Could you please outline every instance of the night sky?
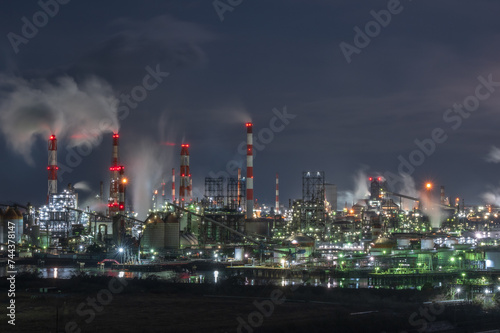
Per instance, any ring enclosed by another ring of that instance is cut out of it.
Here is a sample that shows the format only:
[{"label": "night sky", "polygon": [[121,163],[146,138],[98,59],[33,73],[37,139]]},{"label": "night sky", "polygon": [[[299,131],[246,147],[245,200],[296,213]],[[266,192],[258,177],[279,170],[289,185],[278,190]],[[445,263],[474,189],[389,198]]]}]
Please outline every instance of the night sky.
[{"label": "night sky", "polygon": [[[254,162],[255,195],[259,202],[274,203],[274,173],[280,173],[281,202],[288,204],[288,198],[301,198],[301,171],[324,170],[328,182],[338,184],[340,206],[356,192],[363,194],[363,186],[356,186],[356,176],[398,174],[399,155],[408,161],[417,148],[415,140],[429,140],[437,128],[439,140],[430,156],[414,153],[413,160],[420,163],[411,174],[418,190],[426,180],[445,186],[448,196],[465,198],[466,203],[482,203],[486,192],[492,200],[500,183],[499,164],[500,131],[500,83],[479,88],[480,100],[476,96],[480,78],[500,82],[500,2],[493,0],[394,1],[262,0],[230,1],[237,5],[219,15],[211,0],[103,1],[72,1],[61,6],[53,17],[35,14],[42,10],[37,1],[3,1],[0,13],[0,126],[1,180],[0,202],[43,203],[47,192],[47,137],[53,131],[59,136],[59,161],[72,170],[62,173],[58,188],[84,181],[91,191],[81,191],[81,199],[97,193],[102,179],[108,189],[112,130],[120,126],[122,162],[131,181],[130,199],[138,206],[150,201],[151,189],[166,178],[169,197],[171,167],[179,168],[180,143],[189,143],[195,196],[203,193],[205,176],[222,175],[231,160],[245,164],[245,157],[237,149],[246,138],[244,121],[253,120],[256,139],[262,141]],[[32,24],[34,13],[40,27],[27,38],[23,37],[23,16]],[[68,154],[78,148],[87,155],[68,163]],[[453,111],[453,105],[467,102],[473,111]],[[120,96],[134,93],[142,101],[120,101]],[[372,36],[356,37],[355,27]],[[156,77],[143,82],[146,74],[157,71]],[[385,27],[371,23],[377,14]],[[393,183],[394,190],[403,191],[401,183]],[[286,112],[285,121],[274,118]]]}]

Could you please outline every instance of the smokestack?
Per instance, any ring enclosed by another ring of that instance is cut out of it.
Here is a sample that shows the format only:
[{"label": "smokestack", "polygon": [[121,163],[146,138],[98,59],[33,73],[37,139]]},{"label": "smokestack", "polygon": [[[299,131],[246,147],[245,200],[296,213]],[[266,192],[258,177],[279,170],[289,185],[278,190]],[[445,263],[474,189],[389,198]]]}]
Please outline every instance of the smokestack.
[{"label": "smokestack", "polygon": [[47,166],[48,174],[48,186],[47,202],[48,204],[50,194],[57,194],[57,172],[58,168],[57,163],[57,140],[55,135],[50,135],[48,142],[48,168]]},{"label": "smokestack", "polygon": [[192,201],[192,178],[190,173],[189,175],[189,181],[188,192],[187,190],[188,194],[188,197],[189,201]]},{"label": "smokestack", "polygon": [[254,200],[253,185],[253,130],[252,132],[253,127],[253,123],[246,123],[247,133],[247,166],[246,189],[246,197],[247,203],[246,218],[251,220],[253,217]]},{"label": "smokestack", "polygon": [[441,186],[440,189],[440,202],[443,206],[445,203],[445,190],[444,186]]},{"label": "smokestack", "polygon": [[179,198],[181,206],[183,206],[186,200],[189,200],[190,192],[190,183],[189,176],[190,178],[189,161],[189,144],[181,144],[181,154],[180,177],[180,183]]},{"label": "smokestack", "polygon": [[[124,205],[125,199],[124,197],[125,193],[123,180],[124,178],[124,167],[119,164],[119,134],[114,132],[113,136],[112,163],[110,169],[110,193],[108,201],[109,215],[111,216],[115,214],[119,211],[124,211]],[[123,204],[123,208],[119,208],[122,206]]]},{"label": "smokestack", "polygon": [[172,168],[172,203],[174,204],[176,203],[175,192],[176,187],[175,186],[175,168]]},{"label": "smokestack", "polygon": [[241,206],[241,168],[238,168],[237,181],[237,208],[238,210]]},{"label": "smokestack", "polygon": [[125,179],[124,172],[124,167],[120,165],[120,169],[119,174],[120,174],[119,181],[119,190],[118,197],[119,209],[120,213],[125,211],[125,188],[128,181],[126,177]]},{"label": "smokestack", "polygon": [[276,175],[276,195],[275,210],[275,214],[279,214],[279,176],[277,172]]}]

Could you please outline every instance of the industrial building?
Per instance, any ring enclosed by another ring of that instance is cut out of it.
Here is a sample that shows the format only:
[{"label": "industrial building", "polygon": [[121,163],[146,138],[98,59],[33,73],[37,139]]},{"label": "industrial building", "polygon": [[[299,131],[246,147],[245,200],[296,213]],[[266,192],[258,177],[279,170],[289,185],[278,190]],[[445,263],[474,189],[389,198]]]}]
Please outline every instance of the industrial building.
[{"label": "industrial building", "polygon": [[[245,123],[246,143],[246,169],[238,169],[237,177],[205,177],[203,198],[194,198],[190,160],[189,143],[180,145],[179,168],[171,168],[171,199],[166,198],[166,177],[154,188],[150,212],[145,220],[136,218],[127,199],[127,189],[129,182],[119,155],[119,133],[112,134],[111,165],[109,169],[109,196],[103,194],[104,182],[100,182],[99,198],[106,208],[102,211],[91,211],[88,207],[80,209],[77,191],[70,184],[62,190],[58,190],[57,175],[57,137],[51,134],[48,141],[48,187],[46,203],[36,209],[30,206],[6,205],[0,211],[0,243],[6,244],[9,220],[16,225],[15,238],[20,247],[36,252],[60,253],[67,252],[83,253],[89,248],[96,246],[112,256],[120,249],[127,253],[127,260],[138,262],[142,259],[170,258],[191,253],[216,255],[225,250],[234,251],[234,257],[244,261],[243,253],[253,253],[252,263],[268,261],[287,265],[313,263],[343,270],[372,269],[376,272],[395,269],[423,272],[438,272],[444,270],[500,269],[498,249],[500,242],[500,219],[498,210],[491,206],[465,207],[464,203],[446,197],[444,185],[439,188],[439,202],[422,204],[424,193],[417,197],[393,192],[381,176],[369,177],[367,183],[370,195],[340,209],[337,205],[337,185],[326,182],[325,171],[305,171],[294,180],[302,183],[302,196],[284,205],[280,202],[280,178],[277,172],[274,177],[275,203],[268,205],[259,203],[254,195],[253,123]],[[429,215],[432,210],[440,212],[438,221],[432,221]]]}]

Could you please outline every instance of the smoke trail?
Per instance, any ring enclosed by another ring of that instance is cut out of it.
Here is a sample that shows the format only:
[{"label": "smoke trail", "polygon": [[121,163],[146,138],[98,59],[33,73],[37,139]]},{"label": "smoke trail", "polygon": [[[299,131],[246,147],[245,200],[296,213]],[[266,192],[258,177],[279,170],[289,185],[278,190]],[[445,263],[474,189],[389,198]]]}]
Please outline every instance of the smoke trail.
[{"label": "smoke trail", "polygon": [[[411,176],[406,174],[402,174],[401,176],[403,179],[403,183],[400,189],[399,188],[400,193],[413,197],[420,198],[422,205],[423,213],[429,217],[430,223],[432,228],[439,228],[445,215],[442,208],[439,204],[438,196],[434,195],[432,191],[422,190],[423,191],[418,191],[414,180]],[[409,209],[413,208],[416,203],[408,199],[403,199],[404,208]]]},{"label": "smoke trail", "polygon": [[[401,176],[403,181],[400,189],[398,189],[399,193],[409,196],[419,198],[420,194],[416,187],[414,179],[409,175],[407,174],[401,174],[400,176]],[[417,203],[415,201],[408,199],[402,199],[401,201],[402,205],[401,209],[407,210],[411,210],[415,207]]]},{"label": "smoke trail", "polygon": [[500,162],[500,149],[494,146],[492,146],[488,154],[485,158],[485,159],[487,162],[498,163]]},{"label": "smoke trail", "polygon": [[162,145],[161,142],[176,142],[172,124],[167,127],[167,118],[164,113],[160,118],[158,123],[160,140],[157,141],[150,138],[145,138],[138,142],[134,145],[127,148],[125,159],[127,161],[132,161],[127,169],[130,171],[130,179],[131,193],[134,211],[138,213],[138,219],[145,219],[151,206],[152,192],[159,187],[163,178],[167,178],[171,173],[171,169],[174,164],[174,152],[180,152],[180,147]]},{"label": "smoke trail", "polygon": [[354,191],[339,191],[338,196],[338,202],[343,206],[346,202],[349,206],[356,203],[356,201],[362,199],[366,199],[370,194],[368,182],[368,177],[365,171],[365,168],[357,171],[353,177],[354,183]]},{"label": "smoke trail", "polygon": [[87,183],[89,182],[82,181],[75,183],[73,186],[75,189],[80,190],[87,192],[91,192],[91,189],[89,184]]},{"label": "smoke trail", "polygon": [[117,131],[119,126],[116,113],[118,101],[113,94],[112,88],[105,82],[95,77],[91,77],[79,83],[67,76],[56,79],[54,83],[43,80],[26,80],[22,78],[0,75],[0,129],[6,138],[11,148],[24,157],[27,163],[34,165],[30,153],[34,142],[39,135],[45,140],[50,134],[56,134],[59,139],[69,138],[70,145],[78,145],[91,136],[98,136],[106,132]]},{"label": "smoke trail", "polygon": [[369,186],[368,181],[368,177],[364,169],[360,169],[362,170],[358,170],[358,171],[354,177],[355,188],[354,191],[354,200],[362,199],[366,199],[370,194]]}]

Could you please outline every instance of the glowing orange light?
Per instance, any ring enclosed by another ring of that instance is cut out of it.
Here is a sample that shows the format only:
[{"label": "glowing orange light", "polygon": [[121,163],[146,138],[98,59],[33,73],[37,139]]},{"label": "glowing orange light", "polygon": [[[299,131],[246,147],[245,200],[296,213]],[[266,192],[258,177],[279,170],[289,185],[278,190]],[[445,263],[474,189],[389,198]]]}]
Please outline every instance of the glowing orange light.
[{"label": "glowing orange light", "polygon": [[426,185],[425,185],[427,190],[433,189],[432,188],[432,183],[426,183]]},{"label": "glowing orange light", "polygon": [[128,183],[128,179],[127,178],[123,178],[122,181],[123,184],[127,184]]}]

